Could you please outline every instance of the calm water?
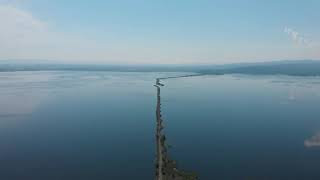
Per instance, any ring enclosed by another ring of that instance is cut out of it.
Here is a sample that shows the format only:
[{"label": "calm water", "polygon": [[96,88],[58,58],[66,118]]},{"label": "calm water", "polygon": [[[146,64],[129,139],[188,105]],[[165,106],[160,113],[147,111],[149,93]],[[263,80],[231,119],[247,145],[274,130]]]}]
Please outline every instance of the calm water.
[{"label": "calm water", "polygon": [[[154,77],[169,76],[182,73],[128,73],[106,72],[14,72],[10,73],[0,73],[0,179],[9,180],[22,180],[118,179],[153,179],[155,154],[154,141],[155,117],[155,98]],[[320,131],[320,78],[277,76],[253,76],[230,75],[226,76],[208,76],[163,80],[166,85],[162,90],[163,112],[168,143],[172,146],[169,153],[178,163],[181,168],[196,171],[202,179],[249,180],[320,179],[320,148],[305,148],[304,141]]]}]

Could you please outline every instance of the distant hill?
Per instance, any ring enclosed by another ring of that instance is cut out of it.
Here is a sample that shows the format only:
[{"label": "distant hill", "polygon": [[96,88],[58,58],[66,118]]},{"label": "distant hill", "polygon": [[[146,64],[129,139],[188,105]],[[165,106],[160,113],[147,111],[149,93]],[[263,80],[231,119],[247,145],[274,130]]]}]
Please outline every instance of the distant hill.
[{"label": "distant hill", "polygon": [[195,66],[175,65],[106,65],[84,64],[66,64],[40,63],[42,64],[34,63],[0,63],[0,72],[26,71],[105,71],[128,72],[194,72],[204,70],[208,67],[206,66]]},{"label": "distant hill", "polygon": [[209,68],[205,70],[201,70],[200,73],[205,74],[240,74],[263,75],[284,75],[307,76],[320,76],[320,61],[310,60],[304,60],[302,61],[283,61],[263,63],[247,64],[240,64],[236,65],[233,67],[231,66],[223,68]]},{"label": "distant hill", "polygon": [[19,60],[0,60],[0,72],[26,71],[105,71],[128,72],[197,72],[206,70],[208,68],[212,69],[215,68],[219,68],[219,66],[213,65],[181,65],[177,64],[177,65],[172,64],[166,65],[165,64],[157,65],[143,64],[139,65],[119,65],[97,64],[74,64],[68,63],[70,64],[55,62],[45,61],[37,60],[39,61]]}]

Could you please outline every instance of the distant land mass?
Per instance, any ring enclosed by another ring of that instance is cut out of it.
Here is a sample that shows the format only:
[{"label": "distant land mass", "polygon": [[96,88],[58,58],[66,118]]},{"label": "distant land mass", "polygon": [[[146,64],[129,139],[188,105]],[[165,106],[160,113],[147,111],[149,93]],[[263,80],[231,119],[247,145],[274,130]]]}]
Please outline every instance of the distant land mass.
[{"label": "distant land mass", "polygon": [[42,62],[37,62],[33,61],[29,62],[15,61],[8,61],[10,60],[2,61],[0,59],[0,72],[28,71],[104,71],[127,72],[196,72],[204,70],[209,67],[206,65],[118,65],[96,64],[74,64],[58,63],[46,62],[48,61]]},{"label": "distant land mass", "polygon": [[130,72],[185,72],[196,73],[202,75],[206,75],[239,74],[262,75],[283,75],[306,76],[320,76],[320,60],[296,60],[276,61],[260,63],[242,63],[236,64],[214,65],[108,65],[86,64],[64,64],[44,62],[43,63],[31,62],[30,63],[26,62],[18,61],[20,62],[6,60],[8,61],[0,61],[0,72],[25,71],[107,71]]},{"label": "distant land mass", "polygon": [[302,60],[300,61],[278,61],[266,63],[247,64],[243,64],[235,65],[233,68],[232,66],[218,69],[216,68],[211,69],[209,68],[206,70],[201,70],[200,72],[204,74],[240,74],[263,75],[282,75],[305,76],[320,76],[320,61],[312,60]]}]

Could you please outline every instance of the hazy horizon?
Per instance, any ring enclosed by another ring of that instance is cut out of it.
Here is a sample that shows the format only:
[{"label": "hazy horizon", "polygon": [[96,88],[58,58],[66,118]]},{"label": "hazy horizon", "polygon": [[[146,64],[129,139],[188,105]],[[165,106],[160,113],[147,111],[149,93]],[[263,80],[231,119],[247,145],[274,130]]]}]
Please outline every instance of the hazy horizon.
[{"label": "hazy horizon", "polygon": [[29,65],[36,64],[46,64],[51,65],[49,64],[56,65],[62,64],[69,65],[93,65],[114,66],[160,66],[158,67],[165,66],[173,66],[171,67],[178,66],[213,66],[238,65],[255,64],[260,65],[258,64],[286,63],[290,63],[311,62],[320,62],[320,59],[299,59],[295,60],[289,59],[284,59],[276,60],[278,59],[272,60],[274,59],[266,60],[258,60],[253,62],[251,61],[243,61],[232,63],[233,62],[227,63],[209,63],[211,62],[205,63],[174,63],[176,64],[170,63],[136,63],[136,64],[128,62],[128,63],[121,63],[114,62],[114,63],[90,61],[84,61],[86,62],[78,61],[70,61],[48,60],[42,59],[44,60],[18,59],[0,59],[0,64],[31,64]]}]

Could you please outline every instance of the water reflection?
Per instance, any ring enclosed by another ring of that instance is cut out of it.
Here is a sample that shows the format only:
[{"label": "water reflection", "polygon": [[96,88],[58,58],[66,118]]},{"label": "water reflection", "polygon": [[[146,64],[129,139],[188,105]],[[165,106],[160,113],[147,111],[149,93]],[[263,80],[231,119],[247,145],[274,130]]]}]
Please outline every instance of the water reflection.
[{"label": "water reflection", "polygon": [[[23,179],[41,180],[46,179],[78,179],[152,179],[154,175],[154,125],[155,94],[153,84],[156,77],[174,76],[174,73],[127,73],[105,72],[13,72],[11,73],[0,73],[0,160],[0,179],[18,180]],[[302,143],[316,140],[319,136],[309,137],[320,129],[319,115],[320,91],[320,78],[277,76],[259,76],[228,75],[224,76],[207,76],[165,80],[166,86],[161,94],[164,99],[163,104],[164,118],[168,119],[165,133],[170,137],[170,144],[175,144],[170,153],[180,164],[182,169],[192,169],[200,175],[200,179],[271,179],[275,180],[292,179],[320,179],[318,168],[320,164],[320,151],[316,147],[308,148]]]},{"label": "water reflection", "polygon": [[320,132],[317,133],[313,136],[311,138],[307,139],[304,141],[304,145],[308,148],[316,147],[320,147]]}]

